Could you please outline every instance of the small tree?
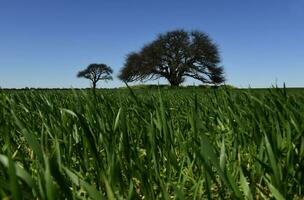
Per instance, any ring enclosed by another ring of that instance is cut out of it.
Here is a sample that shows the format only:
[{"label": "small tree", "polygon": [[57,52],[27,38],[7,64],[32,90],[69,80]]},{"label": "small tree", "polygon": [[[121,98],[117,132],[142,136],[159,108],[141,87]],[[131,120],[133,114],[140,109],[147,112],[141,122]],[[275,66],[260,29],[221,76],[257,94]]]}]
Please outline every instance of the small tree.
[{"label": "small tree", "polygon": [[187,76],[202,81],[203,83],[218,84],[225,82],[224,72],[222,67],[217,65],[220,63],[220,58],[217,47],[207,35],[199,31],[187,32],[183,30],[175,30],[158,36],[156,40],[146,45],[138,52],[129,54],[126,60],[125,64],[120,73],[119,78],[124,81],[128,82],[140,80],[140,81],[152,79],[156,79],[162,77],[166,78],[172,86],[178,86],[184,81]]},{"label": "small tree", "polygon": [[78,72],[77,77],[80,78],[85,78],[90,80],[92,85],[93,90],[95,91],[97,84],[97,83],[99,80],[103,80],[107,81],[108,80],[112,80],[112,76],[110,75],[114,72],[113,71],[110,67],[105,64],[90,64],[87,68],[83,70]]}]

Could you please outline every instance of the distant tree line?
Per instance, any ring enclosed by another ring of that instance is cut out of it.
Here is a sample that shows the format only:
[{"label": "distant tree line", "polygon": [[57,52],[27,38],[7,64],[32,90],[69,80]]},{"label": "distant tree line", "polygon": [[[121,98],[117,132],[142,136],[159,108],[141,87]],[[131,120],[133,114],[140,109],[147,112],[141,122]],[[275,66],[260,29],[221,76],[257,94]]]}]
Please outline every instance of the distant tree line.
[{"label": "distant tree line", "polygon": [[[165,78],[169,82],[171,86],[179,86],[188,77],[201,81],[203,84],[220,85],[225,81],[224,70],[222,66],[218,66],[221,61],[217,46],[210,38],[207,34],[197,31],[188,32],[184,30],[175,30],[160,35],[153,41],[142,48],[139,52],[133,52],[128,55],[118,77],[122,81],[127,82],[153,80],[160,78]],[[76,77],[89,79],[94,92],[100,80],[111,80],[113,79],[112,75],[113,71],[110,66],[103,64],[90,64],[87,68],[79,72]]]}]

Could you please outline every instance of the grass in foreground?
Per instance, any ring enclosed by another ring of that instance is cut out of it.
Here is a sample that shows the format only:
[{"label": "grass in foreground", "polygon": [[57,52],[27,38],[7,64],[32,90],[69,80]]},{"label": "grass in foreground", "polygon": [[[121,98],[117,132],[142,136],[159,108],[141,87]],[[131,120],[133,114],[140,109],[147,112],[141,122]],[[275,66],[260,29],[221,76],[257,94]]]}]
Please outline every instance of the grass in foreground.
[{"label": "grass in foreground", "polygon": [[88,91],[30,91],[0,92],[0,197],[14,199],[229,199],[303,199],[304,179],[304,122],[304,93],[275,89],[260,92],[248,90],[223,90],[184,89],[148,92],[134,92],[106,91],[98,93],[96,99]]}]

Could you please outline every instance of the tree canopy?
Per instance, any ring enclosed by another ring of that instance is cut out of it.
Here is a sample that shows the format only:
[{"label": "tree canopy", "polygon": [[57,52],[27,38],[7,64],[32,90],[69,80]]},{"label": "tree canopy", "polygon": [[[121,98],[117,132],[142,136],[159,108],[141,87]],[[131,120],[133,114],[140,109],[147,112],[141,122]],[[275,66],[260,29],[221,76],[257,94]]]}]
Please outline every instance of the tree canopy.
[{"label": "tree canopy", "polygon": [[204,32],[196,31],[188,32],[184,30],[175,30],[158,36],[156,40],[146,45],[138,52],[133,52],[128,55],[123,68],[120,72],[119,78],[124,81],[129,82],[141,80],[140,81],[155,79],[162,77],[166,78],[172,86],[177,86],[184,82],[186,77],[190,77],[202,81],[203,83],[218,84],[223,83],[225,80],[223,67],[219,66],[220,58],[217,46]]},{"label": "tree canopy", "polygon": [[92,85],[93,89],[95,89],[99,80],[112,80],[112,76],[110,75],[114,72],[113,71],[110,67],[105,64],[90,64],[87,68],[83,70],[78,72],[77,77],[82,77],[91,80]]}]

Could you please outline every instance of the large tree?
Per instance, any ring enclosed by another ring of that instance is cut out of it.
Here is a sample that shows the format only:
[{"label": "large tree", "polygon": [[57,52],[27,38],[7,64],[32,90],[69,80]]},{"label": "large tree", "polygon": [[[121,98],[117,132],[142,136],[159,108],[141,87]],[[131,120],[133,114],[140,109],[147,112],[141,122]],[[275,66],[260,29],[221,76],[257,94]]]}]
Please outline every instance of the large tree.
[{"label": "large tree", "polygon": [[78,72],[77,77],[82,78],[80,77],[88,79],[91,81],[93,90],[95,91],[97,84],[98,81],[101,80],[112,80],[112,76],[110,75],[114,72],[113,71],[110,67],[105,64],[90,64],[87,68],[83,70]]},{"label": "large tree", "polygon": [[172,86],[178,86],[183,82],[187,76],[202,81],[203,83],[218,84],[225,82],[223,67],[219,66],[220,58],[217,46],[204,32],[196,31],[188,32],[184,30],[175,30],[158,36],[156,40],[146,45],[138,52],[134,52],[128,55],[125,63],[120,73],[119,78],[124,81],[128,82],[155,79],[162,77],[166,78]]}]

